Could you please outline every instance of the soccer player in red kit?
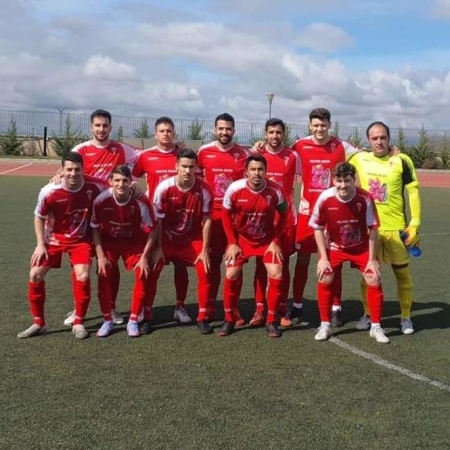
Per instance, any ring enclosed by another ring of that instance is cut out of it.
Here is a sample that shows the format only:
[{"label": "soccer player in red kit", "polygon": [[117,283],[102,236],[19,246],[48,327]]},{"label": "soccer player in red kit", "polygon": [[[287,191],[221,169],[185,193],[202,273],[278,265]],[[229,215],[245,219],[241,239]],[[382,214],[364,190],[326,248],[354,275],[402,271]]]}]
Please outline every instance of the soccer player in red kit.
[{"label": "soccer player in red kit", "polygon": [[[335,272],[342,269],[342,264],[347,261],[354,267],[360,270],[367,285],[367,294],[371,317],[371,323],[370,336],[375,338],[378,343],[389,343],[388,338],[381,327],[381,322],[383,299],[383,292],[381,287],[380,266],[376,256],[377,250],[379,221],[373,199],[367,191],[355,186],[356,178],[356,168],[350,163],[344,162],[338,164],[335,168],[332,177],[334,187],[328,189],[321,193],[316,202],[309,224],[313,228],[319,252],[319,259],[317,267],[318,283],[317,292],[321,324],[315,337],[317,341],[327,340],[331,335],[331,313],[333,298],[333,286]],[[325,234],[325,228],[327,232],[327,238]]]},{"label": "soccer player in red kit", "polygon": [[[329,134],[331,126],[331,114],[327,109],[318,108],[311,111],[309,115],[309,127],[312,135],[297,140],[291,148],[299,154],[301,161],[302,180],[301,199],[298,213],[296,243],[297,259],[293,284],[293,292],[294,302],[290,318],[297,323],[301,322],[304,291],[308,276],[308,269],[312,253],[316,253],[317,249],[313,228],[309,226],[310,217],[318,197],[322,192],[332,186],[332,172],[336,164],[347,160],[359,150],[353,145]],[[342,326],[340,299],[341,293],[341,276],[338,271],[333,287],[337,290],[334,294],[333,317],[332,326]]]},{"label": "soccer player in red kit", "polygon": [[125,165],[120,165],[113,169],[109,177],[110,188],[97,197],[93,205],[93,212],[91,220],[92,234],[98,262],[98,296],[104,321],[97,333],[97,337],[107,337],[113,331],[113,324],[111,312],[113,289],[115,282],[111,267],[118,264],[118,260],[122,257],[127,270],[134,270],[135,280],[132,295],[129,321],[127,325],[128,337],[140,337],[137,319],[143,307],[144,301],[148,294],[149,282],[152,275],[152,269],[149,262],[150,255],[155,239],[155,220],[152,206],[147,197],[143,196],[138,199],[134,198],[131,187],[132,177],[130,168]]},{"label": "soccer player in red kit", "polygon": [[221,336],[227,336],[234,330],[235,324],[234,312],[238,305],[242,284],[242,266],[251,256],[262,257],[268,276],[267,302],[268,306],[266,326],[269,337],[280,337],[281,333],[277,325],[277,313],[283,290],[283,252],[281,246],[281,239],[286,227],[288,205],[284,197],[281,187],[275,183],[266,179],[267,161],[262,155],[255,154],[248,157],[245,164],[247,177],[232,183],[228,188],[224,196],[222,218],[228,242],[225,258],[226,271],[224,285],[224,301],[225,321],[218,333]]},{"label": "soccer player in red kit", "polygon": [[[283,253],[283,291],[279,306],[279,310],[282,315],[280,325],[284,327],[292,326],[292,321],[287,313],[287,302],[290,283],[289,258],[294,252],[296,225],[296,211],[293,198],[296,175],[300,175],[300,160],[298,154],[284,146],[285,124],[281,119],[273,118],[267,121],[265,125],[265,136],[266,142],[263,155],[267,162],[266,178],[282,186],[283,194],[288,203],[288,214],[286,227],[281,239],[281,246]],[[258,326],[264,323],[264,303],[267,285],[267,273],[262,258],[257,258],[254,284],[255,290],[256,311],[249,324],[253,326]]]},{"label": "soccer player in red kit", "polygon": [[[147,186],[147,197],[153,201],[155,190],[159,183],[165,179],[176,175],[176,168],[177,156],[180,146],[174,143],[175,133],[175,128],[174,123],[170,117],[163,116],[157,119],[155,123],[155,137],[157,145],[141,152],[133,168],[133,175],[137,178],[145,177]],[[176,307],[174,313],[174,320],[184,323],[190,323],[192,320],[189,316],[185,308],[189,280],[187,268],[177,261],[174,261],[174,281],[176,292]]]},{"label": "soccer player in red kit", "polygon": [[166,262],[175,259],[186,265],[195,267],[198,279],[197,295],[199,309],[197,319],[197,325],[202,335],[211,333],[212,329],[208,322],[207,309],[210,292],[210,259],[211,217],[213,202],[213,193],[211,187],[203,180],[196,176],[197,168],[197,153],[191,149],[183,149],[178,152],[176,168],[177,175],[164,180],[157,186],[154,197],[154,205],[160,228],[160,244],[155,253],[155,261],[160,261],[155,270],[156,280]]},{"label": "soccer player in red kit", "polygon": [[[107,181],[114,167],[121,165],[126,164],[132,167],[136,161],[140,151],[126,144],[113,141],[109,138],[112,130],[112,118],[110,113],[106,110],[98,109],[91,114],[90,118],[92,137],[89,141],[84,142],[74,147],[71,151],[80,155],[83,159],[84,173],[91,176]],[[116,299],[120,281],[120,272],[118,266],[112,266],[112,272],[115,274],[114,279],[117,284],[113,287],[112,306],[112,311],[114,323],[121,324],[125,321],[115,308]],[[74,311],[68,313],[67,317],[64,321],[65,325],[72,325],[74,318]]]},{"label": "soccer player in red kit", "polygon": [[[229,113],[223,113],[216,117],[214,132],[217,140],[203,146],[198,150],[198,164],[204,178],[213,189],[214,195],[214,200],[211,233],[211,290],[208,311],[210,318],[216,315],[216,301],[221,280],[220,266],[227,246],[227,238],[223,228],[222,219],[222,206],[225,193],[231,183],[244,177],[245,171],[245,162],[250,153],[233,142],[233,137],[235,133],[235,120]],[[241,326],[245,323],[237,308],[235,312],[236,325]]]},{"label": "soccer player in red kit", "polygon": [[85,339],[89,334],[83,324],[84,319],[89,305],[91,293],[90,282],[90,272],[92,252],[92,245],[90,223],[93,202],[100,193],[107,188],[107,183],[83,176],[83,161],[80,155],[71,152],[62,158],[62,178],[60,184],[50,183],[41,190],[35,212],[34,224],[37,242],[36,248],[32,254],[30,276],[28,287],[28,299],[33,320],[33,325],[19,334],[18,338],[28,338],[45,333],[45,325],[44,308],[46,297],[45,283],[44,279],[50,268],[61,268],[62,253],[68,253],[73,267],[74,276],[72,278],[75,307],[75,318],[72,331],[76,339]]}]

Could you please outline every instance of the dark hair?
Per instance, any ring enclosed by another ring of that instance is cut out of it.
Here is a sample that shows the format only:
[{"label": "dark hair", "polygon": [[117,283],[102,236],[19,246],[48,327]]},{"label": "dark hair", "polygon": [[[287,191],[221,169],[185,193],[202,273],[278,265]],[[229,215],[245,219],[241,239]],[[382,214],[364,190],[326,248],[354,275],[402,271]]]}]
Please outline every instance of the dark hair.
[{"label": "dark hair", "polygon": [[178,161],[182,158],[192,159],[196,161],[197,162],[198,161],[198,157],[196,152],[192,149],[188,148],[185,148],[178,150],[177,157],[177,161]]},{"label": "dark hair", "polygon": [[253,154],[249,156],[248,156],[245,163],[245,168],[247,169],[251,162],[254,161],[263,163],[263,164],[266,170],[267,168],[267,161],[265,157],[259,154]]},{"label": "dark hair", "polygon": [[371,128],[375,126],[380,126],[384,127],[387,133],[388,138],[390,139],[390,130],[389,128],[384,122],[380,121],[376,121],[374,122],[373,122],[368,126],[366,130],[366,135],[368,139],[369,137],[369,133]]},{"label": "dark hair", "polygon": [[219,115],[218,115],[215,120],[215,128],[217,125],[218,121],[222,121],[231,122],[233,126],[234,129],[235,125],[235,120],[233,116],[227,113],[223,113]]},{"label": "dark hair", "polygon": [[62,167],[64,167],[66,162],[71,162],[80,164],[83,168],[83,160],[82,156],[78,153],[71,151],[69,151],[63,155],[61,162]]},{"label": "dark hair", "polygon": [[90,116],[90,123],[93,123],[95,117],[101,117],[106,118],[108,119],[110,124],[112,123],[112,118],[111,113],[107,111],[102,109],[97,109],[99,110],[95,110]]},{"label": "dark hair", "polygon": [[310,112],[309,116],[309,120],[312,121],[312,119],[316,119],[323,120],[331,121],[331,114],[329,110],[324,108],[315,108]]},{"label": "dark hair", "polygon": [[265,131],[267,131],[269,127],[281,126],[282,128],[283,133],[285,133],[285,125],[283,121],[281,119],[277,118],[272,118],[268,120],[267,120],[265,124]]},{"label": "dark hair", "polygon": [[131,170],[129,166],[125,164],[123,165],[118,165],[114,167],[109,176],[109,179],[112,179],[115,174],[121,175],[126,177],[131,180],[132,178]]},{"label": "dark hair", "polygon": [[173,121],[170,117],[166,116],[162,116],[156,120],[154,127],[155,127],[155,131],[160,124],[164,124],[169,125],[174,129],[175,129],[175,126]]},{"label": "dark hair", "polygon": [[333,171],[333,176],[336,178],[344,178],[348,176],[351,176],[352,178],[356,178],[356,169],[354,165],[348,162],[341,162],[336,165]]}]

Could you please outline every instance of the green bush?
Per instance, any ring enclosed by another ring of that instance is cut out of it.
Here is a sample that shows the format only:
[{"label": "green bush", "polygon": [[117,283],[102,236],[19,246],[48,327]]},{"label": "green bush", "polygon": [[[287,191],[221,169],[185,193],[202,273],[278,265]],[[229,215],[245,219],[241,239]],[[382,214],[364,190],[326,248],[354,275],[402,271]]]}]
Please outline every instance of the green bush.
[{"label": "green bush", "polygon": [[22,141],[19,137],[17,133],[17,128],[15,120],[11,120],[10,125],[8,129],[6,134],[0,136],[0,153],[4,155],[12,155],[16,156],[22,154],[24,151],[24,147]]},{"label": "green bush", "polygon": [[53,149],[57,155],[61,157],[70,151],[74,147],[88,138],[82,134],[80,129],[74,129],[69,115],[65,121],[65,126],[62,134],[60,137],[53,132],[52,139],[52,144]]}]

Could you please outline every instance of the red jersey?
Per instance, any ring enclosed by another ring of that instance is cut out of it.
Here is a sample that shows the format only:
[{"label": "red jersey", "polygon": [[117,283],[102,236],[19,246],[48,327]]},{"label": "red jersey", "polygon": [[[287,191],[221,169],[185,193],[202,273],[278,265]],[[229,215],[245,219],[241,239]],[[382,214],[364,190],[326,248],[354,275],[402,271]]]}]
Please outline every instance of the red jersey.
[{"label": "red jersey", "polygon": [[274,238],[275,234],[275,228],[274,224],[278,209],[281,205],[285,205],[285,199],[281,187],[269,180],[266,180],[266,185],[262,190],[256,191],[252,190],[248,185],[248,179],[241,179],[231,184],[225,194],[223,201],[223,208],[231,211],[233,218],[233,224],[235,232],[252,246],[260,246],[269,245]]},{"label": "red jersey", "polygon": [[98,228],[103,240],[109,241],[118,239],[123,240],[146,240],[149,233],[154,226],[155,220],[153,209],[147,197],[143,196],[138,199],[131,197],[126,203],[119,203],[114,196],[113,189],[110,188],[99,195],[94,201],[91,222],[91,228]]},{"label": "red jersey", "polygon": [[160,182],[172,176],[176,175],[176,168],[177,156],[179,148],[175,146],[170,150],[167,151],[160,149],[157,145],[141,152],[138,157],[133,168],[133,176],[140,178],[145,175],[147,187],[147,195],[152,201],[156,188]]},{"label": "red jersey", "polygon": [[202,240],[202,225],[204,216],[210,216],[212,212],[213,198],[213,193],[211,188],[205,181],[200,178],[196,177],[194,185],[189,190],[182,190],[176,183],[176,177],[172,177],[162,181],[156,188],[154,199],[154,205],[157,218],[162,220],[162,231],[171,243],[175,245],[185,245],[195,240]]},{"label": "red jersey", "polygon": [[48,183],[40,192],[37,205],[34,212],[36,216],[42,219],[46,219],[44,237],[46,243],[50,245],[64,245],[91,240],[91,235],[89,226],[91,218],[93,202],[98,195],[108,187],[106,183],[85,178],[82,187],[75,191],[65,188],[64,180],[59,184]]},{"label": "red jersey", "polygon": [[332,186],[332,173],[335,166],[339,163],[347,160],[359,150],[349,143],[333,137],[324,145],[316,143],[311,136],[297,140],[292,147],[298,154],[301,160],[302,183],[301,198],[299,209],[299,214],[311,215],[314,206],[320,193]]},{"label": "red jersey", "polygon": [[282,187],[283,193],[285,198],[288,202],[289,210],[287,221],[287,226],[291,226],[296,224],[296,212],[294,202],[294,189],[295,177],[301,173],[301,162],[297,153],[292,150],[285,147],[280,152],[276,153],[270,151],[266,149],[263,155],[267,162],[266,178],[274,182]]},{"label": "red jersey", "polygon": [[107,180],[112,170],[118,165],[122,165],[126,164],[132,167],[141,151],[126,144],[111,141],[107,146],[95,146],[90,140],[73,147],[72,151],[81,155],[83,160],[84,173],[100,179]]},{"label": "red jersey", "polygon": [[356,189],[355,195],[350,199],[346,201],[339,198],[334,187],[326,190],[320,195],[317,201],[309,223],[310,226],[316,229],[326,229],[328,236],[330,248],[348,251],[355,253],[367,251],[369,239],[368,228],[379,228],[379,221],[374,202],[369,193],[358,187]]},{"label": "red jersey", "polygon": [[247,158],[251,153],[243,148],[236,145],[227,150],[223,150],[218,147],[216,141],[201,147],[198,152],[198,166],[202,171],[203,177],[213,189],[214,195],[214,218],[220,218],[224,196],[227,189],[231,183],[245,177],[245,163]]}]

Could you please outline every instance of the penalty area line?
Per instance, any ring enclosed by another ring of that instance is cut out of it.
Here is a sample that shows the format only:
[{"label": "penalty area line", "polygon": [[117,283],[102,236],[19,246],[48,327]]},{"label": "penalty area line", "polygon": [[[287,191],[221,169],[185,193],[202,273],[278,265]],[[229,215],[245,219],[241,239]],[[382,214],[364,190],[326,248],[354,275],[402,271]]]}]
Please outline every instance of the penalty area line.
[{"label": "penalty area line", "polygon": [[0,175],[1,175],[18,170],[20,170],[21,169],[32,165],[32,163],[28,163],[30,164],[27,164],[11,169],[1,172],[0,171]]},{"label": "penalty area line", "polygon": [[328,340],[335,345],[352,353],[358,356],[360,356],[376,364],[389,370],[397,372],[412,379],[429,385],[445,391],[450,392],[450,386],[444,383],[413,372],[405,368],[396,365],[382,358],[359,349],[335,337],[332,337]]}]

